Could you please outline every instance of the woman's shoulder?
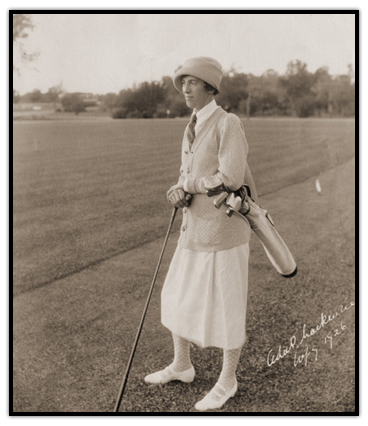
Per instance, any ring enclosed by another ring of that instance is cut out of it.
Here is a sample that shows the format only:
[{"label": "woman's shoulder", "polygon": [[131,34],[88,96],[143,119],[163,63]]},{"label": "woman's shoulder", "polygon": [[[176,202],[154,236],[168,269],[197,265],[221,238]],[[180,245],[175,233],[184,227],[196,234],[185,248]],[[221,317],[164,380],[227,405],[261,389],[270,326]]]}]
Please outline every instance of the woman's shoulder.
[{"label": "woman's shoulder", "polygon": [[235,128],[239,128],[243,130],[244,132],[244,128],[243,124],[238,116],[230,112],[228,112],[222,109],[223,113],[221,117],[221,119],[219,123],[222,128],[223,132],[227,127]]}]

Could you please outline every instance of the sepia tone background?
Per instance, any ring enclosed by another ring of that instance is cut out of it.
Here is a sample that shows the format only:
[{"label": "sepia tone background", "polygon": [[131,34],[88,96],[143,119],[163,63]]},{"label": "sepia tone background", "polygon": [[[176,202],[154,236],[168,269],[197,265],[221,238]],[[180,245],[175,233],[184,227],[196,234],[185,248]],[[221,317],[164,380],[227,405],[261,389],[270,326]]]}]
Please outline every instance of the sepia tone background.
[{"label": "sepia tone background", "polygon": [[[225,74],[218,104],[242,118],[250,149],[249,162],[263,206],[270,211],[278,229],[292,251],[300,272],[290,281],[276,275],[256,238],[252,238],[247,322],[248,342],[244,349],[238,371],[240,390],[221,411],[243,413],[282,412],[354,412],[355,402],[354,302],[355,250],[355,91],[354,14],[328,15],[227,14],[137,15],[15,15],[13,31],[13,132],[14,187],[13,196],[14,393],[13,412],[111,412],[132,345],[171,212],[165,198],[166,191],[178,178],[181,138],[190,112],[171,85],[171,75],[188,56],[213,56],[223,64]],[[215,348],[192,350],[198,376],[195,382],[189,385],[173,383],[159,388],[144,385],[144,375],[169,363],[172,356],[171,337],[160,324],[159,292],[178,236],[180,216],[171,236],[121,408],[124,412],[194,412],[194,404],[215,382],[221,367],[221,352]],[[298,349],[286,353],[293,335],[302,343]],[[313,334],[323,315],[333,319]],[[280,351],[286,354],[271,365],[269,360]],[[303,329],[312,335],[303,338]]]}]

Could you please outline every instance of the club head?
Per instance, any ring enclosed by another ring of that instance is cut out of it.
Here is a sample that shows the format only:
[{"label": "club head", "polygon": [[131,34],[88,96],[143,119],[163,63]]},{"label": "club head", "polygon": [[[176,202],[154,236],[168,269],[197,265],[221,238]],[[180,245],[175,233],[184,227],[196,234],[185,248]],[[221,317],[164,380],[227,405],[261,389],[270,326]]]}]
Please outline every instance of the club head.
[{"label": "club head", "polygon": [[228,217],[231,217],[233,215],[234,211],[232,207],[228,207],[227,211],[226,209],[226,215],[227,213]]},{"label": "club head", "polygon": [[241,200],[240,196],[236,196],[234,202],[233,209],[235,212],[239,212],[240,209],[242,205],[242,198]]},{"label": "club head", "polygon": [[223,192],[214,200],[214,205],[218,210],[225,201],[228,195],[228,193],[227,192]]},{"label": "club head", "polygon": [[228,196],[226,200],[226,205],[233,208],[235,204],[235,196],[233,192],[231,192]]}]

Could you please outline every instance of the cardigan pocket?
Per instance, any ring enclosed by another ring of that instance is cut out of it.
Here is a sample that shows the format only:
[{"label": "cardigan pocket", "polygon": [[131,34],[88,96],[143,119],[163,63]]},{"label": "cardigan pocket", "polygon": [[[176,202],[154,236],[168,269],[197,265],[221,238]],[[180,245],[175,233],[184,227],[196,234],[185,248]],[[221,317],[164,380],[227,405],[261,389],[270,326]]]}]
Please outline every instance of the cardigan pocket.
[{"label": "cardigan pocket", "polygon": [[208,194],[196,194],[193,198],[190,207],[190,212],[193,217],[193,221],[196,222],[197,218],[206,220],[210,220],[218,217],[220,212],[215,208],[213,202],[213,198],[206,195]]},{"label": "cardigan pocket", "polygon": [[198,216],[193,217],[193,235],[195,243],[201,246],[216,246],[218,243],[219,233],[218,235],[220,222],[218,217],[212,215],[205,218]]}]

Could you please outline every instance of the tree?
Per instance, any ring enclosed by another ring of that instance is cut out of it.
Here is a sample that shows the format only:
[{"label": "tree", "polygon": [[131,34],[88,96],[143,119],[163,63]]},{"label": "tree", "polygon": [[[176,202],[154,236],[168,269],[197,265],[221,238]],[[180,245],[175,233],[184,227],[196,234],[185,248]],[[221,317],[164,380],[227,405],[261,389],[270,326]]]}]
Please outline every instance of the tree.
[{"label": "tree", "polygon": [[165,89],[162,84],[162,82],[142,82],[139,86],[132,89],[122,90],[119,94],[116,103],[118,107],[114,114],[114,118],[152,118],[155,116],[158,105],[162,104],[163,104],[166,98],[165,93]]},{"label": "tree", "polygon": [[180,117],[185,116],[190,114],[191,110],[187,106],[185,102],[183,94],[176,90],[176,88],[174,87],[172,78],[169,76],[164,76],[161,80],[161,85],[164,91],[165,96],[165,100],[163,103],[166,109],[166,114],[169,110],[169,117]]},{"label": "tree", "polygon": [[42,95],[42,98],[43,102],[50,103],[54,103],[58,101],[59,100],[59,96],[62,92],[60,84],[59,86],[55,86],[48,89],[48,90],[49,91]]},{"label": "tree", "polygon": [[351,80],[349,75],[339,75],[334,78],[332,82],[331,93],[331,101],[333,110],[337,115],[342,116],[348,116],[355,115],[355,83],[351,85]]},{"label": "tree", "polygon": [[27,29],[33,29],[33,25],[29,14],[13,14],[13,42],[14,42],[19,38],[23,38],[28,37],[28,34]]},{"label": "tree", "polygon": [[243,109],[245,106],[245,110],[248,120],[251,115],[263,114],[263,99],[265,95],[265,91],[264,82],[262,77],[258,77],[251,74],[248,75],[247,96],[246,102],[243,103]]},{"label": "tree", "polygon": [[317,114],[320,116],[324,114],[332,114],[331,90],[332,92],[332,78],[328,71],[328,67],[323,67],[316,70],[314,74],[314,81],[313,85],[311,89],[315,95],[315,105]]},{"label": "tree", "polygon": [[[14,50],[18,49],[20,56],[21,61],[32,61],[40,54],[36,53],[27,53],[22,42],[22,40],[29,36],[29,31],[33,30],[34,26],[31,19],[31,15],[27,14],[13,14],[13,48]],[[13,71],[17,71],[19,74],[19,69],[15,64],[13,58]]]},{"label": "tree", "polygon": [[311,115],[314,113],[315,103],[315,95],[311,89],[314,82],[314,75],[308,72],[306,63],[297,60],[288,63],[286,75],[280,79],[281,83],[285,88],[288,97],[296,114],[300,117],[306,117]]},{"label": "tree", "polygon": [[246,74],[242,73],[235,73],[234,70],[229,70],[231,71],[224,76],[221,83],[221,92],[217,97],[217,101],[219,105],[223,106],[224,109],[228,111],[236,111],[239,109],[239,105],[241,101],[247,98],[248,94],[247,88],[248,84],[248,78]]},{"label": "tree", "polygon": [[77,115],[85,110],[85,105],[83,101],[78,93],[70,93],[72,94],[67,94],[61,99],[61,103],[63,107],[66,112],[73,112]]},{"label": "tree", "polygon": [[30,102],[35,103],[39,102],[43,102],[43,96],[40,90],[38,89],[34,89],[32,93],[31,91],[30,98]]},{"label": "tree", "polygon": [[[300,117],[307,117],[313,115],[335,114],[345,116],[354,115],[354,102],[355,96],[354,71],[350,65],[348,74],[339,76],[331,76],[325,66],[313,73],[308,72],[306,63],[297,60],[288,63],[286,73],[280,77],[272,68],[268,70],[260,76],[255,76],[251,74],[238,73],[234,68],[224,75],[221,86],[221,92],[216,98],[217,103],[222,106],[225,110],[250,116],[257,115],[261,116],[280,115],[285,116],[296,115]],[[192,111],[187,107],[182,94],[176,90],[171,77],[165,76],[158,82],[145,82],[132,88],[123,90],[117,95],[111,93],[101,98],[106,108],[111,109],[115,118],[148,118],[186,116]]]},{"label": "tree", "polygon": [[18,103],[20,99],[19,93],[14,89],[13,90],[13,103]]},{"label": "tree", "polygon": [[115,93],[111,93],[111,92],[104,95],[99,96],[99,100],[101,101],[102,105],[102,110],[106,111],[107,110],[112,112],[117,105],[117,103],[118,95]]}]

